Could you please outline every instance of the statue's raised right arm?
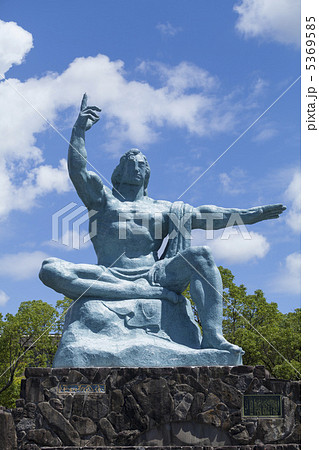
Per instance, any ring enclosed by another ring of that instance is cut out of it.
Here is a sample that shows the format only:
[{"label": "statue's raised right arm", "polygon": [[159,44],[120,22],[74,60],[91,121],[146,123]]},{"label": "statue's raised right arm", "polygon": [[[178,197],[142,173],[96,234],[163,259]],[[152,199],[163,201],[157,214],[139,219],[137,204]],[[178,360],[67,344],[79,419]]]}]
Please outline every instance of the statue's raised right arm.
[{"label": "statue's raised right arm", "polygon": [[98,113],[102,110],[96,106],[87,106],[87,96],[85,93],[82,99],[80,112],[72,130],[72,133],[69,147],[68,158],[68,169],[71,180],[74,185],[79,196],[88,209],[97,208],[105,201],[105,193],[103,183],[99,176],[95,173],[87,170],[87,153],[85,147],[85,132],[91,128],[99,119]]}]

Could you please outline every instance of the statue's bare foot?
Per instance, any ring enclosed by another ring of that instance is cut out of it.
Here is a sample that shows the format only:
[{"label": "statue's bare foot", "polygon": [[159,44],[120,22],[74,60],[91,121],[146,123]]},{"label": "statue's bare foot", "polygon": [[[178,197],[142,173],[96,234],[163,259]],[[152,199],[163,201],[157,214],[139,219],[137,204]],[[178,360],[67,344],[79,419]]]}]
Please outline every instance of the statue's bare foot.
[{"label": "statue's bare foot", "polygon": [[214,335],[213,338],[209,339],[208,337],[204,335],[203,338],[201,345],[202,348],[211,348],[220,350],[224,350],[244,354],[244,352],[241,347],[238,346],[229,342],[222,336],[218,335]]}]

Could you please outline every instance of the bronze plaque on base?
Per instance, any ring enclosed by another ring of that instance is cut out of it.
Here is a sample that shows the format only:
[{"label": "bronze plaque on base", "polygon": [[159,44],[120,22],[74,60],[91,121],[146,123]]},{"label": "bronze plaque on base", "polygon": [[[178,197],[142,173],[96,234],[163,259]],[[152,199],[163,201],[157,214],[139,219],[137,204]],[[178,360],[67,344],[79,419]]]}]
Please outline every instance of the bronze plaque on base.
[{"label": "bronze plaque on base", "polygon": [[282,395],[266,394],[251,394],[243,396],[243,400],[242,417],[266,417],[275,418],[282,417]]},{"label": "bronze plaque on base", "polygon": [[64,383],[60,383],[58,387],[58,394],[67,394],[71,393],[78,394],[84,394],[91,393],[89,394],[95,393],[99,394],[104,393],[106,392],[105,385],[106,384],[90,384],[76,383],[70,384]]}]

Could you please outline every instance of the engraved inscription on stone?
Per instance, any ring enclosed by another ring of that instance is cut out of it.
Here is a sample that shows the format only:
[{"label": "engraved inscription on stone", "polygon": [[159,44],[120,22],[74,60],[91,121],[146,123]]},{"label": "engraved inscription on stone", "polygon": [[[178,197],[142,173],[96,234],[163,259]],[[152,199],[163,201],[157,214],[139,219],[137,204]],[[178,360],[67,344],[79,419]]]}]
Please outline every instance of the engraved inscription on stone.
[{"label": "engraved inscription on stone", "polygon": [[75,384],[60,383],[58,387],[58,392],[59,394],[72,393],[82,394],[89,393],[98,393],[98,394],[107,392],[106,391],[105,386],[105,384],[83,384],[73,383]]},{"label": "engraved inscription on stone", "polygon": [[279,395],[260,395],[253,394],[249,395],[243,395],[243,416],[246,417],[282,417],[282,397]]}]

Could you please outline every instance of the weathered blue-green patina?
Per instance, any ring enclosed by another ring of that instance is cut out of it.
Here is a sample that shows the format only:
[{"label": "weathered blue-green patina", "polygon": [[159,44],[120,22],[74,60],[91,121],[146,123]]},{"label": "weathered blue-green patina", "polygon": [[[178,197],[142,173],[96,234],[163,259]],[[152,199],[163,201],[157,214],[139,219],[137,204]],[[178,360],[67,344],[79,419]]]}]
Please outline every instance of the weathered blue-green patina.
[{"label": "weathered blue-green patina", "polygon": [[[55,367],[105,367],[142,366],[146,367],[175,366],[232,365],[241,364],[242,349],[226,341],[222,333],[223,302],[221,277],[208,246],[190,247],[191,229],[221,229],[235,222],[229,219],[236,214],[244,224],[252,224],[262,220],[276,218],[282,213],[285,207],[279,204],[245,209],[233,209],[217,207],[212,205],[193,207],[182,202],[172,202],[151,199],[146,192],[151,170],[145,157],[138,149],[132,149],[123,155],[112,176],[113,191],[106,187],[97,174],[87,170],[87,156],[85,148],[85,132],[98,121],[100,109],[95,106],[88,106],[86,93],[82,99],[81,111],[73,129],[70,143],[68,161],[69,174],[79,196],[89,211],[95,210],[90,216],[91,238],[98,260],[97,265],[71,263],[55,258],[44,260],[39,278],[48,286],[74,300],[67,314],[62,338],[54,362]],[[201,321],[202,335],[194,319],[190,304],[181,294],[188,284]],[[166,236],[168,240],[164,252],[159,259],[158,252]]]}]

